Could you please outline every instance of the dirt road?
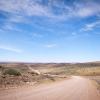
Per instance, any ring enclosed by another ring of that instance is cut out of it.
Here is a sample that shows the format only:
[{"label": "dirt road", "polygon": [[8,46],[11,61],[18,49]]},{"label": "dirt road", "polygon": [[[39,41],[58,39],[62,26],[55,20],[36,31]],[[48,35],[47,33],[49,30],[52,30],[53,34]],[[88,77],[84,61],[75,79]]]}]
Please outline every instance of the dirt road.
[{"label": "dirt road", "polygon": [[10,90],[0,91],[0,100],[100,100],[100,96],[96,88],[91,82],[90,80],[77,76],[74,76],[70,79],[58,82],[56,82],[52,84],[42,85],[35,87],[35,88],[31,86],[31,87],[26,88],[14,89]]}]

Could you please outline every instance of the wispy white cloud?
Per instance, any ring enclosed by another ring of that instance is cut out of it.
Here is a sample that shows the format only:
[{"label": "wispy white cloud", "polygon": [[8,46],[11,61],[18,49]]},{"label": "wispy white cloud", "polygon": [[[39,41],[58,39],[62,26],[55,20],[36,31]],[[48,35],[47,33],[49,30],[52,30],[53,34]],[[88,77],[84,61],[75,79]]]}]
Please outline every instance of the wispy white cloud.
[{"label": "wispy white cloud", "polygon": [[10,16],[9,17],[7,21],[6,19],[7,22],[18,23],[29,23],[31,21],[27,19],[29,18],[24,17],[26,16],[18,15],[12,15]]},{"label": "wispy white cloud", "polygon": [[43,47],[49,48],[53,48],[57,46],[57,44],[48,44]]},{"label": "wispy white cloud", "polygon": [[79,34],[75,32],[72,32],[72,36],[75,36]]},{"label": "wispy white cloud", "polygon": [[19,32],[23,32],[25,31],[16,27],[16,24],[12,23],[8,21],[6,22],[0,27],[0,31],[2,32],[9,31]]},{"label": "wispy white cloud", "polygon": [[72,11],[74,11],[74,15],[80,17],[90,17],[88,16],[96,15],[100,14],[100,4],[99,4],[95,2],[89,2],[85,3],[75,3],[75,9]]},{"label": "wispy white cloud", "polygon": [[[51,18],[58,20],[65,20],[71,17],[72,18],[73,16],[80,17],[86,17],[94,15],[96,15],[100,14],[100,7],[98,3],[92,1],[86,2],[80,2],[82,3],[75,2],[74,5],[71,5],[69,6],[63,2],[65,1],[63,0],[60,2],[56,0],[52,1],[54,0],[49,0],[47,5],[43,5],[42,3],[38,3],[37,0],[12,0],[14,1],[10,0],[0,0],[0,10],[3,11],[13,14],[20,15],[17,21],[21,21],[24,20],[20,17],[24,15],[27,16],[43,16],[53,19]],[[51,7],[55,7],[57,8],[56,11]],[[16,21],[16,16],[13,20],[12,18],[11,20]],[[41,1],[43,0],[39,0]]]},{"label": "wispy white cloud", "polygon": [[90,31],[97,27],[100,27],[100,20],[92,23],[90,23],[86,24],[85,27],[84,27],[79,31]]},{"label": "wispy white cloud", "polygon": [[[16,26],[16,23],[26,23],[33,24],[32,21],[32,17],[36,16],[41,17],[43,17],[45,20],[55,22],[64,21],[73,18],[84,18],[92,16],[96,16],[100,17],[100,4],[92,1],[86,2],[75,2],[71,5],[70,6],[66,4],[65,4],[64,0],[58,1],[60,0],[48,0],[48,4],[47,5],[43,5],[43,4],[39,2],[43,0],[6,0],[0,0],[0,11],[2,11],[8,13],[10,15],[7,20],[4,21],[5,24],[0,28],[2,28],[1,30],[10,30],[21,32],[23,31],[14,26],[14,23]],[[92,30],[93,26],[94,27],[96,26],[93,24],[91,25],[85,25],[87,26],[83,29],[81,29],[85,31],[88,30]],[[35,37],[42,37],[38,34],[34,34]],[[45,27],[38,25],[37,26],[41,28],[41,29]],[[51,31],[49,28],[45,30]],[[57,8],[56,10],[54,9],[53,8],[53,7]],[[46,21],[45,22],[46,24]]]},{"label": "wispy white cloud", "polygon": [[44,36],[42,34],[36,33],[32,33],[31,35],[33,38],[36,37],[42,38]]},{"label": "wispy white cloud", "polygon": [[19,53],[23,52],[22,51],[22,50],[11,47],[3,45],[0,45],[0,49],[9,51]]},{"label": "wispy white cloud", "polygon": [[0,10],[11,13],[15,14],[19,14],[24,15],[24,14],[30,16],[36,15],[40,16],[44,15],[42,16],[46,15],[47,17],[49,13],[47,12],[49,12],[47,8],[46,7],[46,6],[41,5],[34,0],[35,1],[31,0],[16,0],[18,1],[14,0],[13,1],[11,0],[7,0],[9,1],[3,0],[1,0],[0,3]]}]

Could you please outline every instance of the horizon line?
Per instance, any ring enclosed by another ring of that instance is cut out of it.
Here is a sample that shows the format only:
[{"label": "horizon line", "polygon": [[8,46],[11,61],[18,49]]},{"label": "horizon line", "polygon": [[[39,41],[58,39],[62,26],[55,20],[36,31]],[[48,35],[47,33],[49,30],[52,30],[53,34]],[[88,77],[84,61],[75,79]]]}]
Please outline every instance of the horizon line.
[{"label": "horizon line", "polygon": [[42,62],[38,62],[36,61],[37,62],[27,61],[0,61],[0,63],[74,63],[72,64],[77,63],[91,63],[95,62],[93,63],[99,62],[100,62],[100,61],[94,61],[96,60],[92,61],[84,61],[74,62],[68,61],[70,62],[61,62],[63,61],[59,62],[61,61],[57,62],[44,62],[40,61]]}]

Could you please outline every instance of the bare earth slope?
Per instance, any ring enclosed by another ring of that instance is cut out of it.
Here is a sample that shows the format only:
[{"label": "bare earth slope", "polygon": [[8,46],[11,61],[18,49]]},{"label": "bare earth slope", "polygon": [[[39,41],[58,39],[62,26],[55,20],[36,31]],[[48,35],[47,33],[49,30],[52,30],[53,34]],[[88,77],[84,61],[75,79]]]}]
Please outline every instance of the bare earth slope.
[{"label": "bare earth slope", "polygon": [[8,90],[0,91],[0,100],[100,100],[100,96],[96,88],[91,82],[90,80],[77,76],[74,76],[70,79],[59,82],[56,82],[52,84],[42,85],[38,86],[34,88],[35,87],[24,88],[16,89]]}]

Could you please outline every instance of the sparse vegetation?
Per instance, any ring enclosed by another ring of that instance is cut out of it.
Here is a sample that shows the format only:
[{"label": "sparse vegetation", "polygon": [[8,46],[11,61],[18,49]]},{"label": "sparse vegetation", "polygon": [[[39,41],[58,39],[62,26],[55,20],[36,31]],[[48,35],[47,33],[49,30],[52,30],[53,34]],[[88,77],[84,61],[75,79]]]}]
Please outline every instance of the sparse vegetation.
[{"label": "sparse vegetation", "polygon": [[11,69],[6,69],[3,73],[3,75],[9,75],[20,76],[21,74],[21,72],[16,69],[15,69],[9,68]]},{"label": "sparse vegetation", "polygon": [[[55,81],[58,77],[55,76],[66,76],[64,77],[72,75],[87,76],[100,76],[100,65],[99,63],[95,64],[97,63],[80,63],[74,64],[66,63],[62,63],[58,64],[54,63],[40,64],[42,63],[34,64],[20,64],[16,63],[18,64],[1,64],[0,67],[0,86],[2,82],[2,84],[6,84],[8,85],[11,84],[19,84],[17,85],[29,82],[39,82],[43,81],[41,82],[48,81]],[[100,79],[97,80],[95,80],[100,82]],[[6,83],[10,83],[8,84]]]},{"label": "sparse vegetation", "polygon": [[3,66],[0,65],[0,70]]}]

